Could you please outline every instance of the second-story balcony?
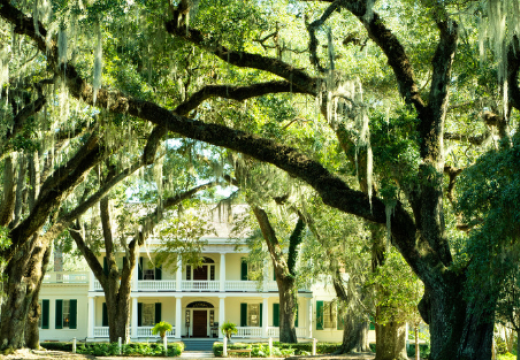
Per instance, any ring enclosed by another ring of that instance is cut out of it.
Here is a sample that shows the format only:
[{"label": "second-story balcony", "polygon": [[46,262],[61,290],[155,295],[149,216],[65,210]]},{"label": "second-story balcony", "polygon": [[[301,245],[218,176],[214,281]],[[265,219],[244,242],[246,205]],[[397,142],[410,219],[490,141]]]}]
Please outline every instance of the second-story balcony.
[{"label": "second-story balcony", "polygon": [[[137,280],[137,289],[132,288],[133,291],[169,291],[173,292],[177,291],[190,292],[217,292],[221,291],[230,292],[273,292],[278,291],[278,289],[276,281],[268,281],[261,284],[256,281],[236,281],[232,280],[224,282],[224,286],[221,290],[221,281],[182,280],[180,284],[180,288],[177,287],[177,281],[173,280]],[[102,291],[102,288],[98,280],[94,280],[94,291]],[[301,287],[299,291],[308,291],[307,287]]]}]

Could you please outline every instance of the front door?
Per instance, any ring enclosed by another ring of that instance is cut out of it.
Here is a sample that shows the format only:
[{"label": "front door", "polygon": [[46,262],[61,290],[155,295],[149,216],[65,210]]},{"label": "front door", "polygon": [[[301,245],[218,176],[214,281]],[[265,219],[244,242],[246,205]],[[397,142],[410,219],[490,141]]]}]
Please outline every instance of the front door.
[{"label": "front door", "polygon": [[208,279],[208,266],[203,265],[203,266],[200,267],[196,269],[194,269],[194,280],[205,281],[209,280]]},{"label": "front door", "polygon": [[207,310],[194,310],[193,313],[193,337],[207,337]]}]

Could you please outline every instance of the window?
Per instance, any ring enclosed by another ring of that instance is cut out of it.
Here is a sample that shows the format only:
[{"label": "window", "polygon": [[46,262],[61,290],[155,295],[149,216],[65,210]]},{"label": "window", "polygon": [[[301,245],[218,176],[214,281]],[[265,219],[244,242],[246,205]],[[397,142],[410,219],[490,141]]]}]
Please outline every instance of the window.
[{"label": "window", "polygon": [[337,328],[337,301],[317,301],[316,306],[316,330],[333,329]]},{"label": "window", "polygon": [[155,304],[143,304],[143,311],[142,326],[154,326],[155,324],[154,314],[155,310]]},{"label": "window", "polygon": [[154,269],[146,269],[144,273],[144,280],[154,280],[155,278],[155,273]]},{"label": "window", "polygon": [[241,311],[241,317],[240,326],[247,327],[262,327],[262,304],[252,304],[242,303],[240,311]]},{"label": "window", "polygon": [[337,327],[337,305],[336,301],[331,301],[333,302],[324,302],[323,313],[323,324],[324,328],[328,329],[333,328],[331,329],[336,329]]},{"label": "window", "polygon": [[247,326],[256,327],[260,326],[260,308],[259,304],[249,304],[248,307]]},{"label": "window", "polygon": [[[56,300],[55,315],[55,329],[77,329],[77,300]],[[46,321],[42,320],[42,326],[45,326],[45,322]],[[45,303],[42,303],[43,307],[45,307]]]},{"label": "window", "polygon": [[42,319],[43,313],[42,308],[43,310],[43,305],[42,300],[38,300],[38,304],[40,309],[41,315],[39,316],[38,323],[38,328],[41,329],[42,327]]}]

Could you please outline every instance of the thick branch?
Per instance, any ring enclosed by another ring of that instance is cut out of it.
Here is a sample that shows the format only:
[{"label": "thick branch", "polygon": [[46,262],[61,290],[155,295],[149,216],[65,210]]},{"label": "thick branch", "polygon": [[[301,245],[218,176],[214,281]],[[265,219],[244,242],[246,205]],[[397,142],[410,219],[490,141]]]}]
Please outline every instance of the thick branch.
[{"label": "thick branch", "polygon": [[399,91],[407,103],[413,104],[417,111],[420,113],[424,110],[425,106],[419,92],[413,72],[411,63],[403,47],[395,35],[385,26],[383,21],[377,13],[367,8],[367,0],[348,0],[341,4],[350,11],[362,22],[366,29],[370,38],[380,47],[387,57],[389,65],[392,67],[398,84]]},{"label": "thick branch", "polygon": [[78,229],[68,229],[71,236],[75,241],[78,248],[87,262],[90,268],[104,289],[107,283],[107,279],[103,271],[103,267],[100,263],[95,254],[86,244],[81,233]]},{"label": "thick branch", "polygon": [[281,93],[287,93],[291,92],[298,93],[305,93],[298,88],[294,87],[290,82],[282,81],[270,81],[272,82],[260,83],[251,85],[243,86],[217,85],[209,85],[204,87],[195,93],[185,102],[179,105],[173,112],[180,115],[185,115],[200,105],[205,100],[212,97],[218,97],[240,101],[268,94]]},{"label": "thick branch", "polygon": [[283,78],[290,82],[301,91],[309,94],[316,95],[316,80],[302,71],[280,60],[256,54],[239,51],[234,51],[222,45],[219,41],[208,34],[204,34],[199,30],[190,28],[188,29],[177,21],[179,14],[174,12],[173,20],[166,22],[166,30],[172,35],[183,39],[203,48],[212,53],[224,61],[236,66],[250,68],[267,71]]}]

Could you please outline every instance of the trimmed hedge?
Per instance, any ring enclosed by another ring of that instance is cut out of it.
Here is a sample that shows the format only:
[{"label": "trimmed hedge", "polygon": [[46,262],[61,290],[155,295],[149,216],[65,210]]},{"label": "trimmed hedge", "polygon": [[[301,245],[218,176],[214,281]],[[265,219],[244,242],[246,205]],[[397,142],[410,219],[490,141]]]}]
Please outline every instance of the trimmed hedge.
[{"label": "trimmed hedge", "polygon": [[[122,354],[126,356],[129,355],[157,356],[164,356],[164,349],[162,343],[131,343],[122,345]],[[119,355],[118,343],[77,343],[77,353],[98,356],[114,356]],[[40,346],[46,349],[51,350],[70,352],[72,351],[72,343],[41,343]],[[172,357],[181,355],[184,349],[184,343],[180,342],[176,342],[174,343],[168,343],[168,353],[167,355]]]},{"label": "trimmed hedge", "polygon": [[[297,355],[310,355],[312,352],[312,343],[286,344],[281,344],[278,342],[273,342],[273,351],[272,355],[280,357],[287,357]],[[228,350],[233,350],[252,349],[251,356],[256,357],[269,357],[269,346],[265,343],[236,343],[234,344],[228,344]],[[337,343],[317,343],[317,354],[328,354],[336,351],[341,344]],[[213,346],[213,352],[216,357],[221,357],[223,352],[223,343],[217,341]],[[244,353],[246,357],[250,354]]]}]

